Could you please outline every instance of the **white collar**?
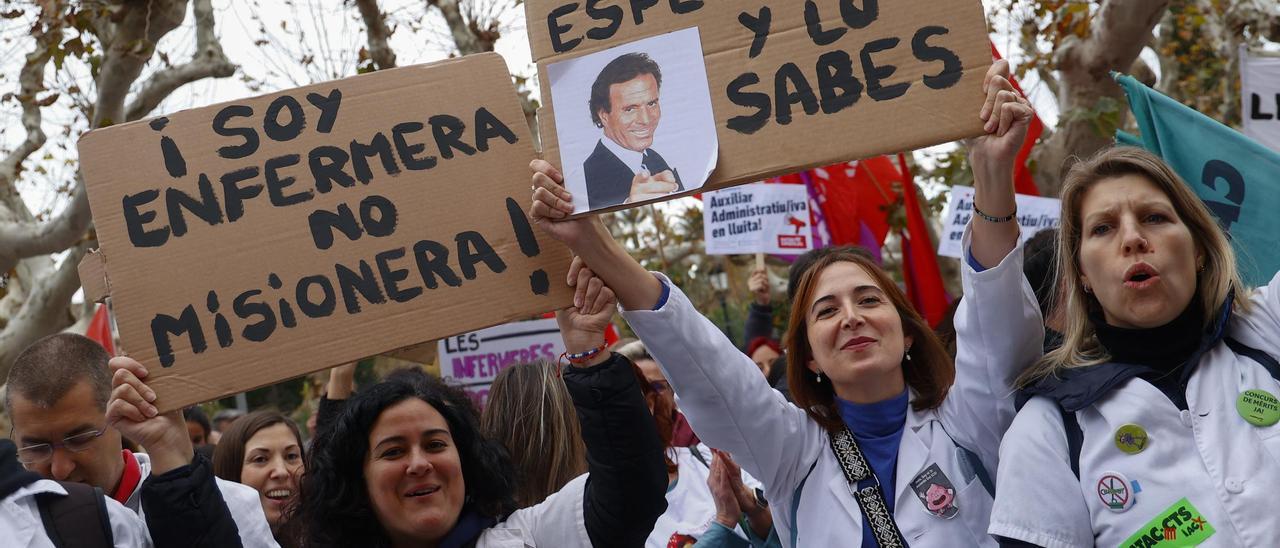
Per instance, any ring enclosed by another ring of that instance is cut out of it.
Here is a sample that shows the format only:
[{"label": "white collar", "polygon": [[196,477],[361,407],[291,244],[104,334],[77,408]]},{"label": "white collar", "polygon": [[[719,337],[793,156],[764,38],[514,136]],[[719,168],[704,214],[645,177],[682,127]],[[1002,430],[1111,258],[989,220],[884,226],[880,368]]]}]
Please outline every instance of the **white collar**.
[{"label": "white collar", "polygon": [[643,168],[644,153],[631,150],[623,147],[615,142],[607,136],[600,139],[606,148],[631,169],[633,174],[640,172]]}]

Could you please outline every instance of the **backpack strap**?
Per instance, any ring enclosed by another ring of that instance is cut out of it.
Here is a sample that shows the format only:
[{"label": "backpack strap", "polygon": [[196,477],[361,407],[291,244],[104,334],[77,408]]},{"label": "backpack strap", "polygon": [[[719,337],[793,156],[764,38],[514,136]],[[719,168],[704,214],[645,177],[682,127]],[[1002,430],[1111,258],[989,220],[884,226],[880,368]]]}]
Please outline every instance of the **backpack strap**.
[{"label": "backpack strap", "polygon": [[105,502],[105,496],[101,488],[73,482],[57,482],[67,491],[66,495],[51,493],[43,493],[36,496],[37,504],[46,533],[56,548],[110,548],[114,546],[114,539]]},{"label": "backpack strap", "polygon": [[1060,403],[1058,407],[1061,415],[1066,437],[1069,459],[1071,469],[1078,480],[1080,477],[1080,456],[1083,440],[1083,432],[1075,412],[1067,411]]},{"label": "backpack strap", "polygon": [[1231,350],[1236,353],[1250,358],[1262,365],[1270,374],[1275,380],[1280,381],[1280,362],[1265,352],[1261,350],[1246,345],[1231,337],[1225,337],[1224,341]]},{"label": "backpack strap", "polygon": [[790,546],[797,546],[798,526],[797,514],[801,498],[801,494],[805,484],[818,464],[816,459],[793,492],[790,508],[790,515],[792,520],[792,524],[790,538]]},{"label": "backpack strap", "polygon": [[688,448],[690,451],[693,457],[705,467],[709,470],[709,464],[706,459],[706,458],[701,452],[696,445],[695,445]]}]

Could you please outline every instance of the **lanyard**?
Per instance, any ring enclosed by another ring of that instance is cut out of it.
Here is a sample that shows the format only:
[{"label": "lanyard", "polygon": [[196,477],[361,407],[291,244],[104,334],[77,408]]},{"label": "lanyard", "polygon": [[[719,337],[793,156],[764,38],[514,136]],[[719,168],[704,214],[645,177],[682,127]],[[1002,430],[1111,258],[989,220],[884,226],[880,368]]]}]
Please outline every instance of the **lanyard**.
[{"label": "lanyard", "polygon": [[907,544],[888,510],[888,506],[881,486],[847,426],[843,426],[840,431],[829,437],[830,443],[848,483],[850,492],[857,502],[864,518],[868,523],[878,545],[882,548],[905,548]]}]

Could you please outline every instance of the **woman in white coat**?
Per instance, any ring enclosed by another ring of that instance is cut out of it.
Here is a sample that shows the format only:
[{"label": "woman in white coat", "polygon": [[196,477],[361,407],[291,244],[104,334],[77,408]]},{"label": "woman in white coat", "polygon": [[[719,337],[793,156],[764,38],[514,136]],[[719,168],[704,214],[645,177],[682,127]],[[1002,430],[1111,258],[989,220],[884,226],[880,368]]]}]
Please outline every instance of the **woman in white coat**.
[{"label": "woman in white coat", "polygon": [[[708,445],[728,451],[763,485],[784,546],[955,546],[996,544],[986,533],[993,498],[983,472],[995,473],[999,439],[1013,417],[1012,384],[1019,371],[1013,364],[1026,364],[1040,354],[1040,336],[1005,338],[1013,326],[1038,322],[1035,297],[1022,276],[1017,223],[975,223],[971,259],[964,272],[965,297],[956,317],[960,351],[954,366],[939,341],[888,276],[864,255],[848,248],[822,252],[799,278],[787,344],[791,389],[799,408],[770,388],[756,367],[664,277],[648,273],[628,256],[594,217],[569,220],[572,197],[560,184],[560,174],[546,162],[535,161],[533,219],[547,232],[569,245],[598,277],[617,293],[624,316],[661,365],[695,431]],[[1007,64],[997,62],[983,84],[989,98],[982,111],[989,132],[971,145],[979,208],[1004,215],[1013,209],[1012,166],[1032,110],[1009,89]],[[576,259],[569,280],[581,279],[582,263]],[[577,299],[592,299],[592,289],[579,287]],[[973,264],[992,267],[978,272]]]},{"label": "woman in white coat", "polygon": [[1258,291],[1242,285],[1232,247],[1205,205],[1162,160],[1138,148],[1116,146],[1072,167],[1063,184],[1058,269],[1066,322],[1063,346],[1043,357],[1021,380],[1027,401],[1003,441],[991,531],[1009,546],[1277,546],[1280,517],[1275,510],[1275,495],[1280,486],[1280,383],[1280,290],[1278,277]]}]

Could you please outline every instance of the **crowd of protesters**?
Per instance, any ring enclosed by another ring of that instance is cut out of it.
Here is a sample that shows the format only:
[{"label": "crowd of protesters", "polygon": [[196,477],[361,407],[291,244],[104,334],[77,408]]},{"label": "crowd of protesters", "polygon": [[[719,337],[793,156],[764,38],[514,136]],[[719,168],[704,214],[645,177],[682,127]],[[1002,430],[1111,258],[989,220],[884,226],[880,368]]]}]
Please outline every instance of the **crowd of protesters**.
[{"label": "crowd of protesters", "polygon": [[[353,364],[333,369],[306,440],[293,420],[274,410],[158,413],[144,366],[79,335],[57,334],[33,343],[12,364],[3,397],[13,439],[0,441],[0,536],[15,546],[551,547],[1002,546],[1178,545],[1178,537],[1224,546],[1274,546],[1279,538],[1271,502],[1280,482],[1280,301],[1275,284],[1253,289],[1241,283],[1232,248],[1206,207],[1160,159],[1140,150],[1114,147],[1071,166],[1064,182],[1061,227],[1021,244],[1011,173],[1033,111],[1008,81],[1008,63],[996,62],[984,79],[986,134],[968,143],[975,190],[973,220],[964,233],[963,296],[935,332],[871,255],[853,246],[814,250],[791,264],[786,290],[789,312],[781,338],[774,331],[773,289],[765,269],[752,272],[745,344],[738,348],[662,273],[645,271],[612,237],[596,215],[570,219],[574,206],[557,169],[542,160],[533,162],[531,219],[575,253],[568,277],[576,305],[555,315],[567,350],[561,363],[517,363],[497,375],[482,413],[463,391],[417,369],[401,370],[357,391]],[[617,310],[639,339],[606,345],[605,330]],[[1237,410],[1246,396],[1275,412],[1258,417]]]}]

